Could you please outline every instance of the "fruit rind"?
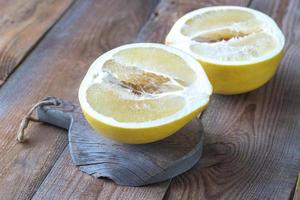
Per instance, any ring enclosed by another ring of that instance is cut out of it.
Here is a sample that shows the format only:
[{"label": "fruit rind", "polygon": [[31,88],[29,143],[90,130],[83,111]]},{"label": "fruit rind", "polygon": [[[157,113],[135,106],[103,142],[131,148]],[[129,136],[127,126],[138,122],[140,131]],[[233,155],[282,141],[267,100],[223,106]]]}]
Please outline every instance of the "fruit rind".
[{"label": "fruit rind", "polygon": [[239,94],[252,91],[264,85],[273,77],[277,70],[284,53],[283,50],[273,57],[263,61],[254,64],[242,65],[240,67],[232,66],[228,66],[220,65],[199,61],[202,65],[205,70],[206,71],[210,81],[214,87],[213,88],[214,93],[219,94],[230,95]]},{"label": "fruit rind", "polygon": [[180,119],[164,124],[155,127],[151,127],[139,128],[140,127],[132,128],[128,128],[113,126],[111,124],[107,124],[103,122],[98,120],[84,111],[84,109],[82,109],[85,117],[91,126],[98,132],[108,138],[121,143],[132,144],[144,144],[153,142],[161,140],[175,133],[176,132],[205,109],[207,105],[202,106],[196,110]]}]

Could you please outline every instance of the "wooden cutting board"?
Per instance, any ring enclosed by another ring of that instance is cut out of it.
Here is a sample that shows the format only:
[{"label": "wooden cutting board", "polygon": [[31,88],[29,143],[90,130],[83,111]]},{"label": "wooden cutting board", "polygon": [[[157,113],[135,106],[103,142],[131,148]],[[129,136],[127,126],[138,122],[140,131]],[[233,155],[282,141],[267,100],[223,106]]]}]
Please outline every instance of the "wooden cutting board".
[{"label": "wooden cutting board", "polygon": [[173,135],[161,141],[147,144],[137,145],[121,144],[105,138],[91,128],[84,118],[79,106],[55,97],[47,97],[46,100],[53,99],[57,102],[54,106],[40,106],[37,111],[39,121],[45,122],[68,130],[68,135],[70,152],[74,163],[78,166],[80,170],[96,177],[106,177],[121,185],[132,186],[140,186],[163,181],[170,179],[180,174],[185,172],[194,166],[200,159],[202,152],[202,144],[203,138],[201,122],[196,117],[183,128]]}]

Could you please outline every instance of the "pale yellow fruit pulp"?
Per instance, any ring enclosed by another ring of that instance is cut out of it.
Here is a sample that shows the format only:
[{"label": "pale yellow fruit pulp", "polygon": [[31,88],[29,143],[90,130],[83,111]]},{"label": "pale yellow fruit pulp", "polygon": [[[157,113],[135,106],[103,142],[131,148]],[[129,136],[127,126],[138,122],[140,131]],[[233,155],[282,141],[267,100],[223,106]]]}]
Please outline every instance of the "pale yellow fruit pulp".
[{"label": "pale yellow fruit pulp", "polygon": [[180,49],[190,54],[198,60],[204,68],[213,86],[215,93],[226,94],[236,94],[250,91],[259,87],[268,81],[274,74],[281,60],[284,44],[284,37],[274,20],[262,13],[248,8],[229,6],[219,6],[215,7],[209,7],[190,12],[178,20],[174,25],[166,38],[166,44]]}]

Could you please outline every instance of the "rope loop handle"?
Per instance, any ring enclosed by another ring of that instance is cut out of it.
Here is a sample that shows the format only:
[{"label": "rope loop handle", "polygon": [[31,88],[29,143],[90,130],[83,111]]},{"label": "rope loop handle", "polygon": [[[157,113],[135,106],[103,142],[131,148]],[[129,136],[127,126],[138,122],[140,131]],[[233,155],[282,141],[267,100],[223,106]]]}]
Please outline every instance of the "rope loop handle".
[{"label": "rope loop handle", "polygon": [[39,107],[44,106],[57,106],[59,105],[59,101],[56,100],[58,99],[51,98],[47,98],[45,99],[40,101],[31,107],[27,112],[23,118],[20,124],[17,134],[17,140],[19,143],[23,143],[25,140],[25,130],[28,126],[30,121],[37,122],[41,121],[40,120],[34,117],[32,117],[32,113]]}]

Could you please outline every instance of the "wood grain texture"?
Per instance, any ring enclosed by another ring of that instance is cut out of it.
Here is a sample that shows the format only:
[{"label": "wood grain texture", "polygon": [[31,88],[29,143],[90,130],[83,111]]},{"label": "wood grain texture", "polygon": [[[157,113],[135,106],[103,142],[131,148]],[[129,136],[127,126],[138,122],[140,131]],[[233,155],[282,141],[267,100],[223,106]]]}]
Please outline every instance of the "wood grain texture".
[{"label": "wood grain texture", "polygon": [[[255,91],[246,94],[233,96],[214,96],[212,101],[203,117],[203,124],[205,128],[206,138],[204,149],[204,160],[191,172],[177,178],[171,183],[168,199],[280,199],[278,200],[289,199],[292,193],[300,166],[300,122],[300,106],[299,102],[300,94],[300,74],[299,65],[300,59],[298,53],[300,49],[299,36],[299,16],[300,4],[299,0],[269,1],[252,0],[251,6],[272,16],[281,26],[287,39],[286,50],[286,55],[276,76],[265,86]],[[216,164],[210,166],[205,164],[206,160]]]},{"label": "wood grain texture", "polygon": [[[96,178],[81,172],[75,167],[70,155],[69,150],[63,152],[63,153],[49,174],[47,179],[43,183],[37,193],[33,196],[33,200],[48,199],[58,199],[62,200],[75,199],[80,199],[89,200],[96,199],[103,200],[101,199],[120,200],[134,199],[143,200],[155,200],[162,199],[166,191],[166,188],[168,188],[169,182],[165,182],[144,187],[131,187],[119,186],[109,180],[102,179],[100,180]],[[55,181],[50,177],[55,177]]]},{"label": "wood grain texture", "polygon": [[[34,138],[24,145],[16,143],[15,135],[21,119],[28,108],[34,103],[45,96],[56,95],[76,102],[78,87],[91,62],[102,52],[129,40],[135,36],[140,27],[148,17],[154,5],[154,1],[148,1],[130,0],[126,1],[120,0],[103,1],[95,0],[76,1],[64,16],[50,31],[9,79],[0,89],[0,168],[0,199],[30,199],[67,145],[67,133],[54,127],[33,125],[29,132],[29,137]],[[82,188],[81,182],[75,182],[74,187]],[[74,170],[62,167],[66,172]],[[69,182],[78,178],[71,176]]]},{"label": "wood grain texture", "polygon": [[30,50],[39,40],[45,33],[59,18],[63,13],[71,4],[74,0],[42,0],[44,1],[36,0],[0,0],[0,33],[1,37],[0,42],[0,87],[8,77]]},{"label": "wood grain texture", "polygon": [[175,22],[182,16],[186,13],[193,10],[208,6],[223,5],[247,5],[250,0],[161,0],[157,7],[155,11],[150,18],[143,27],[141,31],[135,41],[140,42],[157,42],[164,43],[166,36]]},{"label": "wood grain texture", "polygon": [[105,177],[112,180],[119,185],[134,186],[143,186],[168,180],[192,168],[199,160],[201,156],[203,140],[202,127],[198,118],[192,120],[175,134],[161,141],[140,145],[131,145],[115,142],[106,138],[95,131],[88,123],[84,117],[79,106],[56,97],[48,97],[43,100],[56,102],[54,105],[40,106],[37,110],[39,121],[54,125],[68,130],[69,149],[73,162],[83,172],[91,175],[95,177]]}]

